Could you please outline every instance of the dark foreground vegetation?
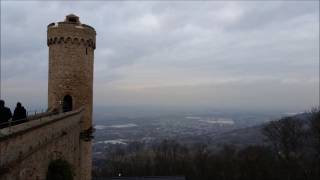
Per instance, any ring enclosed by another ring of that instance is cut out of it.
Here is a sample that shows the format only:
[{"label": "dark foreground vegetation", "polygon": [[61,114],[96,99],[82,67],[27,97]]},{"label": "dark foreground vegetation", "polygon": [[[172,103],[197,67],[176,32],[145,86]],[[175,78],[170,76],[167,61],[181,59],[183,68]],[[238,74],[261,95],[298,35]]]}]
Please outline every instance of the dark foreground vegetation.
[{"label": "dark foreground vegetation", "polygon": [[206,144],[184,145],[173,140],[165,140],[160,144],[149,147],[139,143],[133,143],[125,147],[119,148],[112,152],[106,152],[105,161],[97,168],[93,172],[93,177],[107,177],[118,176],[119,172],[123,176],[166,176],[183,175],[189,180],[293,180],[320,180],[320,109],[312,111],[304,120],[293,117],[285,117],[279,120],[271,122],[265,125],[262,131],[265,137],[265,145],[254,145],[239,149],[231,145],[226,145],[219,151],[211,151]]}]

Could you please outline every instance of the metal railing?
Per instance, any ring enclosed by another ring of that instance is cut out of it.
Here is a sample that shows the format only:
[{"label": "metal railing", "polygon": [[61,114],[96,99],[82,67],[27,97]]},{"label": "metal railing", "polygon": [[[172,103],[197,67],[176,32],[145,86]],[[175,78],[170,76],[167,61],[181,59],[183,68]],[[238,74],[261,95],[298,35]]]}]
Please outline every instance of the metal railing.
[{"label": "metal railing", "polygon": [[[62,111],[62,108],[58,109],[48,109],[44,111],[45,110],[38,111],[40,112],[34,111],[28,111],[27,116],[27,117],[23,119],[15,120],[9,119],[9,121],[2,123],[0,123],[0,130],[5,128],[9,128],[9,132],[11,132],[11,127],[24,123],[29,122],[35,120],[40,120],[41,122],[42,118],[44,118],[59,114],[63,114],[68,113],[72,111],[81,111],[85,108],[82,106],[76,110],[73,110],[65,112]],[[1,133],[0,131],[0,135],[1,137]],[[29,113],[32,112],[33,114]]]},{"label": "metal railing", "polygon": [[0,129],[7,128],[9,127],[10,128],[16,125],[18,125],[26,122],[30,122],[30,121],[38,119],[41,120],[42,118],[58,114],[60,113],[57,111],[50,111],[41,109],[43,110],[39,111],[28,111],[27,113],[27,117],[22,119],[13,120],[12,118],[7,121],[8,122],[0,123]]}]

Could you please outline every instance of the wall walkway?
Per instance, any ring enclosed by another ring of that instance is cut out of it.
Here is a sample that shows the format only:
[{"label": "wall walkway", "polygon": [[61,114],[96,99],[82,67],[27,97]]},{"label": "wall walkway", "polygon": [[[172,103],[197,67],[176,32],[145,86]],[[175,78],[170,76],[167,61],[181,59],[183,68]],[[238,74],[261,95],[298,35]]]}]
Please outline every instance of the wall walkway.
[{"label": "wall walkway", "polygon": [[2,129],[0,129],[0,180],[45,180],[48,166],[51,161],[57,159],[63,159],[67,161],[72,165],[75,175],[79,174],[80,159],[79,155],[81,154],[80,143],[81,122],[83,114],[83,109],[79,109],[70,112],[47,116],[14,126]]}]

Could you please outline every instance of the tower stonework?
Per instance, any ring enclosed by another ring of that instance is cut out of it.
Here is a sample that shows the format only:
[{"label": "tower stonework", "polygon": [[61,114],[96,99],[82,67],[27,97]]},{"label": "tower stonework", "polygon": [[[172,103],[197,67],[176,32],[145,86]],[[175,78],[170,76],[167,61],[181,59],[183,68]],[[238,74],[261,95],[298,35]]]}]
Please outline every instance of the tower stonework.
[{"label": "tower stonework", "polygon": [[85,24],[81,24],[78,17],[70,13],[63,22],[53,23],[49,24],[47,28],[47,42],[49,49],[48,101],[48,109],[54,111],[64,112],[73,110],[74,109],[84,108],[83,117],[81,121],[81,126],[79,163],[81,178],[81,180],[87,180],[91,179],[91,143],[90,141],[92,129],[92,115],[93,93],[93,86],[94,54],[96,38],[96,33],[94,28]]}]

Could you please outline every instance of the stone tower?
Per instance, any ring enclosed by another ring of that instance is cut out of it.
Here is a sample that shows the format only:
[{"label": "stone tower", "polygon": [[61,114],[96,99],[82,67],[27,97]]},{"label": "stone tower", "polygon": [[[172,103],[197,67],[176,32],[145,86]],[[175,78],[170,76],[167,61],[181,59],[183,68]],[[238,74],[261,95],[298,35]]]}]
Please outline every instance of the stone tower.
[{"label": "stone tower", "polygon": [[81,180],[86,180],[91,179],[91,141],[90,143],[92,128],[92,115],[93,93],[93,73],[94,53],[96,42],[95,38],[96,34],[95,29],[88,25],[80,23],[78,16],[71,14],[66,16],[66,18],[63,22],[53,23],[49,24],[47,28],[47,42],[49,49],[48,102],[48,109],[63,112],[69,111],[80,108],[84,108],[83,118],[81,122],[81,127],[82,131],[80,135],[80,147],[79,164],[81,176]]}]

